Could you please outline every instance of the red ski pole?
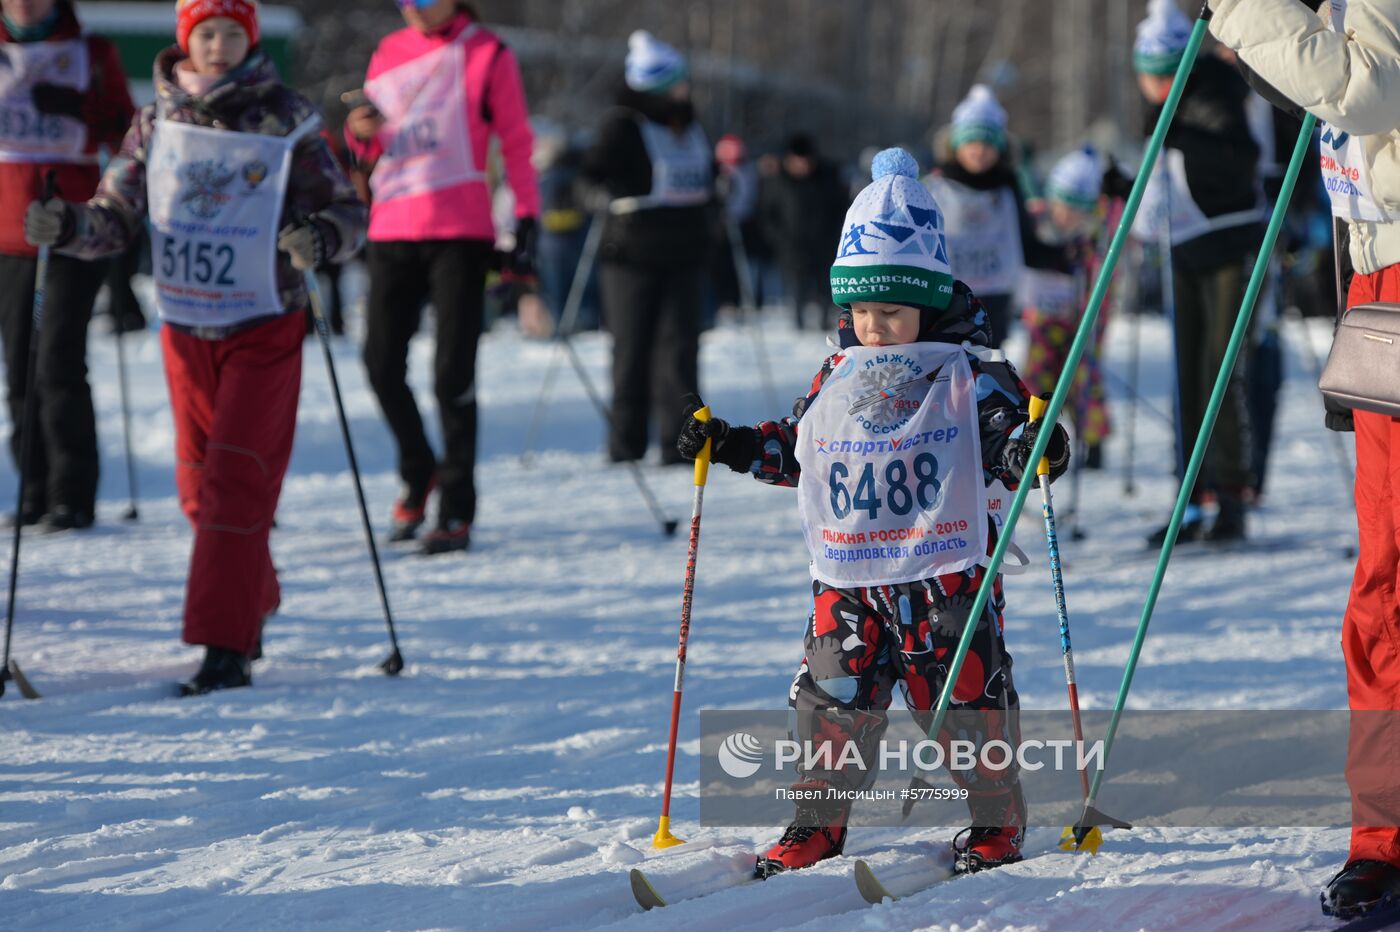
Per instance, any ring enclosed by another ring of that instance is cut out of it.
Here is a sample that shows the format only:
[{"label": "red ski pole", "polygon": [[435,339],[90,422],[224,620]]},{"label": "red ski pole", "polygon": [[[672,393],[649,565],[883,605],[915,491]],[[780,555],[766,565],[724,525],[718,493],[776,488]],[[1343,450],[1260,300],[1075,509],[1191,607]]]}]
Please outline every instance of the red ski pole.
[{"label": "red ski pole", "polygon": [[[695,460],[694,479],[695,486],[682,605],[677,658],[662,809],[657,830],[653,839],[653,847],[665,848],[683,844],[685,840],[673,836],[670,831],[670,808],[682,695],[697,559],[704,489],[707,479],[712,444],[707,440]],[[694,412],[692,417],[703,423],[710,419],[710,409],[705,405]]]}]

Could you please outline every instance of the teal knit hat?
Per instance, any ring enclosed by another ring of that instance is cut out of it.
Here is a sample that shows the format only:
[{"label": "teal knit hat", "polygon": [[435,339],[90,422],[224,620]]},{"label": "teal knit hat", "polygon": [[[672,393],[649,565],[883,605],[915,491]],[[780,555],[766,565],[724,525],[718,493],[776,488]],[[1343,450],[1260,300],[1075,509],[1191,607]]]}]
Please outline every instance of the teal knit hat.
[{"label": "teal knit hat", "polygon": [[1149,0],[1147,17],[1138,25],[1133,57],[1135,70],[1141,74],[1163,76],[1175,74],[1191,36],[1193,25],[1182,12],[1174,0]]},{"label": "teal knit hat", "polygon": [[952,129],[951,142],[954,149],[970,142],[984,142],[1004,152],[1007,141],[1007,114],[989,87],[979,84],[973,86],[965,99],[956,106],[952,115]]},{"label": "teal knit hat", "polygon": [[837,256],[830,270],[833,303],[847,308],[860,300],[946,309],[953,294],[953,279],[948,258],[943,215],[927,188],[918,181],[918,163],[903,149],[893,148],[878,152],[872,163],[872,183],[859,193],[846,214]]},{"label": "teal knit hat", "polygon": [[689,76],[685,59],[676,49],[657,39],[645,30],[636,30],[629,37],[629,47],[625,63],[625,80],[628,87],[639,92],[657,94],[662,93]]},{"label": "teal knit hat", "polygon": [[1103,168],[1101,160],[1092,146],[1086,146],[1062,157],[1052,168],[1047,181],[1047,195],[1052,199],[1060,201],[1075,209],[1086,212],[1092,212],[1097,205],[1102,187]]}]

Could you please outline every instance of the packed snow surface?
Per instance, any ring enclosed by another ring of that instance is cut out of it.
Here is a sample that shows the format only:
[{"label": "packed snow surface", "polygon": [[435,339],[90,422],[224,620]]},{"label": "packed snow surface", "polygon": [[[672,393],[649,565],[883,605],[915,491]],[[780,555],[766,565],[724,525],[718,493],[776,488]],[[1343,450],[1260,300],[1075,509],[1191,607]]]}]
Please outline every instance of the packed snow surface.
[{"label": "packed snow surface", "polygon": [[[692,485],[690,470],[644,466],[645,479],[683,532],[664,539],[626,469],[605,464],[602,422],[561,355],[532,466],[520,464],[539,388],[556,349],[500,323],[480,345],[481,503],[470,553],[427,559],[383,546],[385,574],[408,668],[395,680],[378,671],[387,640],[320,349],[307,342],[297,441],[272,543],[285,590],[251,688],[189,700],[172,699],[172,683],[194,671],[199,651],[179,643],[181,600],[191,535],[174,498],[171,426],[155,333],[128,337],[133,442],[141,493],[139,523],[122,523],[126,491],[114,340],[94,326],[90,352],[105,462],[98,525],[91,533],[25,537],[13,653],[44,699],[27,703],[11,685],[0,705],[0,915],[15,929],[575,928],[829,929],[836,920],[864,929],[1264,929],[1324,927],[1316,892],[1346,856],[1346,831],[1157,829],[1112,833],[1098,857],[1053,853],[873,908],[858,899],[847,859],[643,915],[628,892],[627,869],[644,863],[656,877],[720,878],[780,830],[698,827],[698,709],[782,707],[800,655],[810,587],[794,495],[716,468],[706,494],[673,824],[692,843],[659,855],[650,849],[661,793]],[[1129,701],[1133,708],[1345,708],[1339,625],[1353,564],[1342,552],[1355,538],[1350,494],[1309,373],[1307,344],[1325,351],[1328,322],[1287,325],[1288,369],[1265,504],[1251,515],[1255,547],[1219,557],[1180,556],[1169,572]],[[1142,540],[1168,516],[1175,489],[1170,427],[1139,407],[1132,496],[1125,494],[1127,394],[1113,382],[1117,431],[1106,449],[1107,471],[1084,475],[1081,541],[1062,540],[1081,694],[1088,709],[1113,705],[1154,561]],[[777,399],[767,398],[754,330],[729,322],[703,337],[702,381],[716,415],[742,424],[784,413],[829,351],[820,335],[793,332],[774,312],[762,332]],[[1010,581],[1007,639],[1024,708],[1061,710],[1067,701],[1038,508],[1030,508],[1018,536],[1035,569]],[[381,532],[396,489],[393,448],[350,340],[337,340],[335,354],[372,512]],[[951,829],[853,829],[846,852],[889,867],[947,842]],[[1169,332],[1159,319],[1141,322],[1142,393],[1157,412],[1170,411]],[[575,340],[588,373],[606,393],[609,339],[592,333]],[[1110,327],[1107,367],[1127,378],[1132,328],[1120,319]],[[413,374],[423,407],[432,410],[427,338],[414,343]],[[1032,830],[1028,850],[1052,850],[1058,831]],[[0,501],[13,501],[13,473],[6,460]]]}]

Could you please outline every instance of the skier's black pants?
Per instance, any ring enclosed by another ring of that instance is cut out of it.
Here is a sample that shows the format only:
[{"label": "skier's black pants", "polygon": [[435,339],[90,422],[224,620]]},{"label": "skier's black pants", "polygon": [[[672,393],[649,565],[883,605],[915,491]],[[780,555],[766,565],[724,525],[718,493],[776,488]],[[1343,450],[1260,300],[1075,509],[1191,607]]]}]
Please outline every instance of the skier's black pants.
[{"label": "skier's black pants", "polygon": [[660,266],[605,262],[601,267],[600,285],[607,326],[614,338],[612,413],[608,449],[613,461],[637,460],[646,453],[649,415],[656,413],[663,463],[679,459],[674,447],[683,421],[684,396],[698,392],[698,348],[701,312],[701,266],[691,265]]},{"label": "skier's black pants", "polygon": [[1277,325],[1264,330],[1260,338],[1249,350],[1247,393],[1247,403],[1251,442],[1251,484],[1257,493],[1261,493],[1265,487],[1278,403],[1278,395],[1285,378],[1282,338]]},{"label": "skier's black pants", "polygon": [[[86,359],[87,332],[94,300],[107,270],[105,263],[87,262],[55,254],[50,257],[44,309],[38,345],[35,397],[38,407],[27,482],[25,511],[38,513],[61,505],[79,513],[93,514],[99,475],[99,461],[94,412]],[[9,409],[12,421],[11,450],[17,464],[21,456],[28,371],[37,258],[0,254],[0,336],[4,343]]]},{"label": "skier's black pants", "polygon": [[[1186,270],[1179,261],[1174,269],[1175,327],[1178,384],[1180,395],[1180,436],[1184,447],[1179,453],[1179,467],[1190,458],[1246,290],[1248,269],[1253,263],[1241,260],[1207,271]],[[1246,354],[1241,354],[1232,372],[1207,451],[1204,467],[1191,499],[1198,502],[1203,486],[1237,498],[1252,481],[1252,449],[1245,383]]]},{"label": "skier's black pants", "polygon": [[[370,283],[366,312],[366,333],[363,357],[369,379],[397,443],[399,475],[411,489],[422,491],[435,473],[441,493],[439,523],[474,520],[476,505],[474,475],[477,441],[477,405],[474,379],[477,345],[482,331],[485,275],[494,244],[483,240],[371,241],[366,254]],[[444,449],[440,463],[427,440],[419,410],[406,379],[408,344],[419,328],[424,304],[431,303],[437,316],[434,361],[434,389],[441,417]]]}]

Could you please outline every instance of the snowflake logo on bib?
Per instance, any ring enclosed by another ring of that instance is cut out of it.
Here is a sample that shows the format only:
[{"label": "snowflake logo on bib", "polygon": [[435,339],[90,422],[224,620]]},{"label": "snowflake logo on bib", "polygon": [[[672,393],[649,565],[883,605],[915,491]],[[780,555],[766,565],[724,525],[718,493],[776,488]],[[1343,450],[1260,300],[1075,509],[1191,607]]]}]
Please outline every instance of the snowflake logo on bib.
[{"label": "snowflake logo on bib", "polygon": [[921,407],[923,398],[908,396],[922,386],[930,385],[940,373],[940,367],[927,374],[911,374],[911,361],[896,357],[892,360],[875,368],[866,369],[857,373],[864,393],[850,407],[848,413],[856,418],[866,429],[875,429],[883,433],[903,426]]},{"label": "snowflake logo on bib", "polygon": [[202,160],[191,163],[183,172],[187,188],[180,193],[179,200],[196,217],[205,220],[212,220],[234,196],[225,190],[238,175],[221,160]]}]

